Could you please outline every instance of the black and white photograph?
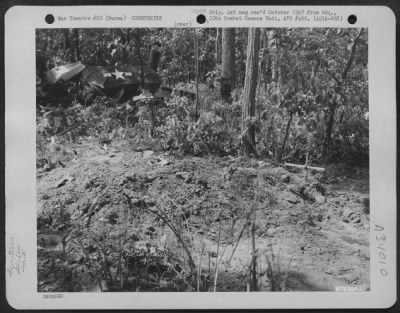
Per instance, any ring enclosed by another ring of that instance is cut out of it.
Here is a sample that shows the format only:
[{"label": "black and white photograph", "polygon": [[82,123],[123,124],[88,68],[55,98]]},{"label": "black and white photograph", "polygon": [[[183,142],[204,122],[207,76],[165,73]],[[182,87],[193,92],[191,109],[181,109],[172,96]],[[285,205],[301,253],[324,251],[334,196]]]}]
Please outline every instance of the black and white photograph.
[{"label": "black and white photograph", "polygon": [[37,292],[278,292],[301,291],[364,292],[370,290],[370,229],[368,28],[289,28],[36,28],[36,132]]}]

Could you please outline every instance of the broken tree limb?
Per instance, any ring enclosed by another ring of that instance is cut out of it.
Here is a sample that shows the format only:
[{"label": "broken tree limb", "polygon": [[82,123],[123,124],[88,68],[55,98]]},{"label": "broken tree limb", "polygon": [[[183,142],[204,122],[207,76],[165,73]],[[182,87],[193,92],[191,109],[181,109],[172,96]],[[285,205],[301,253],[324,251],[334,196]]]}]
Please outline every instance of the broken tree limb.
[{"label": "broken tree limb", "polygon": [[324,172],[325,170],[325,168],[320,167],[316,167],[304,165],[301,165],[289,163],[284,163],[284,166],[289,167],[299,168],[303,169],[307,169],[314,170],[320,172]]}]

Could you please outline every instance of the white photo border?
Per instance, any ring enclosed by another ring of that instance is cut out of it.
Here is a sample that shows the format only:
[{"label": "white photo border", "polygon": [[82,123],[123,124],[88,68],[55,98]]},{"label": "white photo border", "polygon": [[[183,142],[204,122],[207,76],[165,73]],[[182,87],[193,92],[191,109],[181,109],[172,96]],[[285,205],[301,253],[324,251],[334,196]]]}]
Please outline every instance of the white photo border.
[{"label": "white photo border", "polygon": [[[19,274],[6,275],[6,296],[9,304],[16,309],[198,309],[321,308],[387,308],[396,303],[396,112],[395,15],[388,7],[382,6],[239,6],[243,10],[259,9],[284,10],[330,9],[344,17],[341,22],[317,21],[304,22],[210,21],[202,25],[196,24],[196,16],[201,12],[207,17],[208,10],[227,10],[233,7],[221,6],[210,7],[180,6],[13,6],[5,14],[5,124],[6,232],[6,256],[10,248],[19,249],[23,257]],[[368,60],[370,120],[370,174],[371,224],[370,238],[371,290],[363,292],[269,292],[247,293],[243,292],[193,293],[155,293],[61,293],[49,297],[37,291],[36,190],[36,146],[35,128],[36,121],[35,30],[39,28],[178,27],[177,22],[187,23],[191,27],[307,27],[367,28],[369,37]],[[124,21],[70,21],[68,16],[102,16],[106,14],[126,17]],[[144,21],[131,21],[130,15],[162,16],[162,20]],[[50,13],[56,17],[53,25],[46,24],[44,17]],[[359,18],[355,25],[348,24],[347,17],[353,13]],[[6,257],[6,268],[12,267],[10,257]],[[60,23],[59,16],[68,18]]]}]

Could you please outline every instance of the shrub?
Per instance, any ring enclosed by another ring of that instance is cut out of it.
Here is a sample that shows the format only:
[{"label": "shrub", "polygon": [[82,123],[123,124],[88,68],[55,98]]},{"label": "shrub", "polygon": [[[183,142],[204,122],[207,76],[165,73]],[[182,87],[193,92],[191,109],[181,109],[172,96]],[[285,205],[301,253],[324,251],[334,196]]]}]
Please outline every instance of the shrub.
[{"label": "shrub", "polygon": [[196,123],[191,118],[191,110],[189,100],[185,97],[173,97],[167,104],[167,111],[164,118],[164,123],[157,128],[157,134],[162,141],[165,149],[174,150],[179,150],[181,153],[197,155],[203,155],[212,153],[219,154],[234,153],[237,149],[238,141],[233,130],[232,120],[222,117],[231,114],[221,103],[217,103],[215,107],[211,107],[212,109],[217,108],[216,112],[212,111],[202,111]]}]

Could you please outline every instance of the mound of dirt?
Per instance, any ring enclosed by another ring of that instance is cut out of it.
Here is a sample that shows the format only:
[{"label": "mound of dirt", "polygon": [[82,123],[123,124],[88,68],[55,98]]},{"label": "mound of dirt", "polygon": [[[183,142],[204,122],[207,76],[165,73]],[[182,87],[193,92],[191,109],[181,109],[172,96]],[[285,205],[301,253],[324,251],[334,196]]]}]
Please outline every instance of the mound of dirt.
[{"label": "mound of dirt", "polygon": [[247,290],[251,256],[249,227],[251,208],[256,208],[256,241],[260,290],[333,290],[340,286],[359,285],[369,287],[369,218],[364,199],[368,197],[368,173],[354,178],[343,178],[333,184],[324,184],[319,177],[305,172],[294,173],[266,162],[230,157],[176,157],[150,150],[136,152],[125,145],[102,148],[93,140],[71,147],[77,155],[63,166],[38,175],[37,183],[38,233],[38,290],[43,291],[147,291],[176,291],[203,290],[234,291]]}]

